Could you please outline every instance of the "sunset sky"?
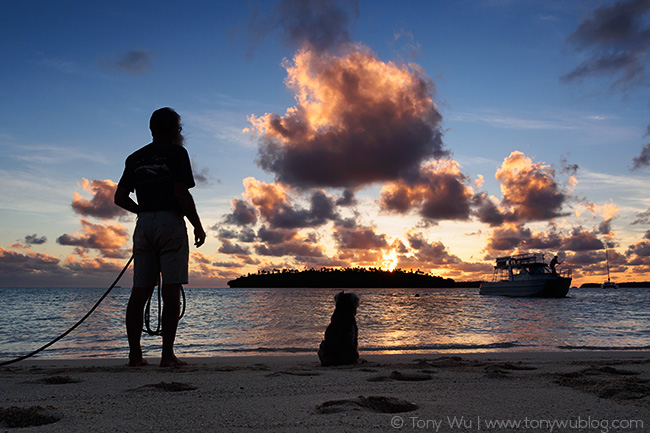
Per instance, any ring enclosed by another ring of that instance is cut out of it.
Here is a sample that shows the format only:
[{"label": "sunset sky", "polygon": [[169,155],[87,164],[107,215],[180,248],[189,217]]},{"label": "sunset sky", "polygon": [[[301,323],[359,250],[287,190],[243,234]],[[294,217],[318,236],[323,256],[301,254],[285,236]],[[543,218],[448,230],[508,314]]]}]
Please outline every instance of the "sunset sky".
[{"label": "sunset sky", "polygon": [[365,266],[419,270],[459,280],[490,279],[495,257],[522,252],[544,252],[548,261],[556,253],[573,272],[574,284],[605,281],[605,247],[616,282],[650,280],[650,86],[650,0],[601,1],[529,0],[441,1],[258,1],[56,2],[27,0],[0,5],[0,253],[0,286],[108,286],[129,258],[135,220],[111,202],[126,156],[151,141],[148,119],[154,109],[170,105],[180,113],[198,187],[191,190],[209,237],[204,247],[191,249],[191,287],[225,287],[228,280],[261,269]]}]

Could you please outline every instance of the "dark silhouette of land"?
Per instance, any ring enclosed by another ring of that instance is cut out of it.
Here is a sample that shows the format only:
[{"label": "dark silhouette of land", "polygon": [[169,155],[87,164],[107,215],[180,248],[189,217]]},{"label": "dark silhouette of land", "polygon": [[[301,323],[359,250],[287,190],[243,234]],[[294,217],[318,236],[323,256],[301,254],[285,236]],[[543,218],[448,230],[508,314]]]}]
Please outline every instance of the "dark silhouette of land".
[{"label": "dark silhouette of land", "polygon": [[325,268],[319,270],[313,269],[300,271],[287,269],[279,270],[275,269],[271,271],[260,270],[257,274],[249,274],[228,282],[229,287],[234,288],[444,288],[467,287],[478,287],[479,282],[456,283],[453,279],[427,274],[421,271],[404,271],[400,269],[392,271],[387,271],[375,268],[347,268],[343,269]]},{"label": "dark silhouette of land", "polygon": [[[650,282],[621,282],[617,284],[619,288],[650,288]],[[600,288],[602,283],[585,283],[580,286],[580,288]]]}]

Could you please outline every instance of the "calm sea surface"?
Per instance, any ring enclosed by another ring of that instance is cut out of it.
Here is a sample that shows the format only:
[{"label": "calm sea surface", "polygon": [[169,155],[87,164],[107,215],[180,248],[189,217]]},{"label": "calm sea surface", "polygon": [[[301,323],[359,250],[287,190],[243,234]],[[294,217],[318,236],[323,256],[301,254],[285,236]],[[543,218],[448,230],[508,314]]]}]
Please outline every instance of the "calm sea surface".
[{"label": "calm sea surface", "polygon": [[[358,316],[360,353],[454,352],[592,350],[612,349],[625,350],[650,349],[650,289],[622,289],[610,291],[599,289],[572,289],[565,299],[508,298],[480,296],[477,289],[356,289],[361,301]],[[333,297],[340,289],[223,289],[186,289],[187,309],[179,327],[176,346],[179,356],[214,356],[268,353],[316,353],[334,306]],[[61,334],[80,319],[104,293],[106,289],[20,288],[0,288],[3,310],[0,316],[0,360],[6,360],[31,352]],[[126,358],[128,349],[124,326],[124,312],[130,289],[113,290],[96,311],[80,326],[68,336],[37,356],[43,358]],[[159,357],[160,337],[143,336],[143,347],[146,356]]]}]

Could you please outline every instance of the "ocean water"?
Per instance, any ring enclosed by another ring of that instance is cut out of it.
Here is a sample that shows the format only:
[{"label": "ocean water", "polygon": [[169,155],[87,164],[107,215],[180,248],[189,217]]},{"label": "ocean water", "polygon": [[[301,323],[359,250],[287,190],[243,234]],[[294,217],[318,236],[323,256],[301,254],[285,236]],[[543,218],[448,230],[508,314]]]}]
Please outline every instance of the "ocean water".
[{"label": "ocean water", "polygon": [[[650,288],[605,291],[601,289],[572,289],[566,299],[509,298],[480,296],[477,289],[350,289],[362,299],[357,315],[360,354],[433,352],[441,353],[507,351],[616,350],[650,350]],[[333,296],[341,289],[198,289],[188,288],[186,292],[186,312],[179,326],[175,348],[179,356],[215,356],[269,353],[286,354],[315,354],[334,307]],[[104,293],[105,289],[77,288],[0,288],[3,310],[0,316],[0,360],[7,360],[33,351],[60,335],[81,318]],[[128,351],[124,325],[124,313],[130,289],[118,288],[113,290],[95,312],[72,333],[36,356],[40,358],[126,358]],[[144,356],[159,357],[161,338],[143,335]],[[151,315],[156,316],[155,304]]]}]

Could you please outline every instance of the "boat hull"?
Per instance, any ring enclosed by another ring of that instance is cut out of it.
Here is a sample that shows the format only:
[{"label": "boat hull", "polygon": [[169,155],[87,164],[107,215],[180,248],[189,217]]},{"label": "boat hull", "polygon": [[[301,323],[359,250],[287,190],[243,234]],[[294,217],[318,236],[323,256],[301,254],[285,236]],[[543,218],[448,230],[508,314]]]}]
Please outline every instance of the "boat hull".
[{"label": "boat hull", "polygon": [[572,279],[563,277],[556,277],[547,279],[536,279],[516,281],[506,281],[482,283],[479,292],[482,295],[506,296],[517,297],[533,297],[556,298],[561,298],[566,296],[569,290]]}]

